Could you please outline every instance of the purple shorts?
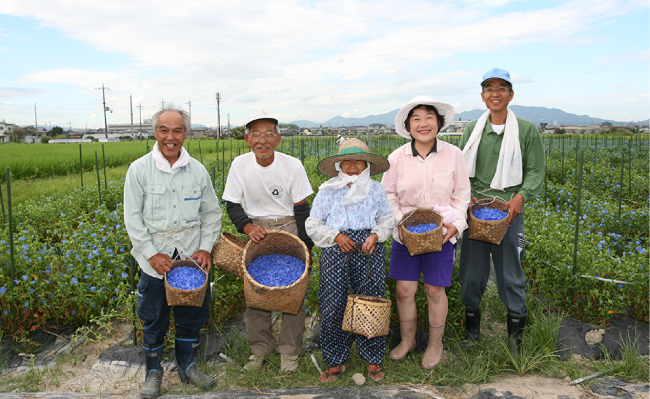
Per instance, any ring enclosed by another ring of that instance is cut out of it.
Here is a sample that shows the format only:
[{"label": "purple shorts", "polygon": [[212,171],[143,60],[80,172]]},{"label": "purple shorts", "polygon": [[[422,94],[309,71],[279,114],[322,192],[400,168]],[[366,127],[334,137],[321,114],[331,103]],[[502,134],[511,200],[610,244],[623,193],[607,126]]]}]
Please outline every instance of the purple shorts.
[{"label": "purple shorts", "polygon": [[441,252],[430,253],[421,255],[411,256],[406,247],[393,239],[390,256],[390,265],[388,277],[395,280],[414,281],[419,281],[421,273],[424,273],[424,282],[429,285],[441,287],[450,287],[455,258],[455,244],[448,242],[443,245]]}]

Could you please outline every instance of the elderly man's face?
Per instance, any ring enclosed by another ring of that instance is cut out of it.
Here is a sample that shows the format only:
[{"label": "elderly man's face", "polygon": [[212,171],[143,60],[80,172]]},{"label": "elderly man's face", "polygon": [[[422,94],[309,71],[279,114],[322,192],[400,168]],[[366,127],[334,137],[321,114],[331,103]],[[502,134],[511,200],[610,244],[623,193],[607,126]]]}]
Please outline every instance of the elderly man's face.
[{"label": "elderly man's face", "polygon": [[179,158],[181,149],[186,135],[185,127],[183,118],[181,114],[175,111],[165,111],[158,117],[158,123],[155,134],[158,144],[158,146],[164,157],[168,160],[171,166]]},{"label": "elderly man's face", "polygon": [[265,159],[271,157],[274,153],[276,147],[282,138],[277,134],[275,124],[272,120],[262,119],[251,122],[249,126],[249,134],[245,136],[246,142],[258,158]]},{"label": "elderly man's face", "polygon": [[513,98],[514,92],[509,89],[510,85],[504,80],[495,78],[489,80],[484,84],[481,95],[482,101],[486,103],[486,107],[493,113],[501,112],[506,110],[510,102]]}]

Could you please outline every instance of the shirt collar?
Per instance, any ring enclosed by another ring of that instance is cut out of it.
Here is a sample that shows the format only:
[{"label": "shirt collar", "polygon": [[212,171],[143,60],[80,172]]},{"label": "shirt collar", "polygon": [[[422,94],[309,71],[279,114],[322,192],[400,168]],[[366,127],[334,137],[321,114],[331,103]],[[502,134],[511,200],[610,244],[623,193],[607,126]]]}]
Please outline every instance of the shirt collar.
[{"label": "shirt collar", "polygon": [[[415,147],[415,141],[413,138],[411,141],[411,146],[412,154],[414,157],[421,156],[418,152]],[[421,158],[426,159],[430,153],[437,153],[437,145],[438,141],[436,137],[434,144],[429,152],[427,155]]]}]

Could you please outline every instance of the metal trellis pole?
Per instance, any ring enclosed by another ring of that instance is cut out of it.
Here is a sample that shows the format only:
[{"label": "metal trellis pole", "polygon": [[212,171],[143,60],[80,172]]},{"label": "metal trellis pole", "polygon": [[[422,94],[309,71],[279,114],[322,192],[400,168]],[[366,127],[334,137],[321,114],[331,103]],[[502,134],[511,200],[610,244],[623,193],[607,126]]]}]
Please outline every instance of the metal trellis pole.
[{"label": "metal trellis pole", "polygon": [[[9,227],[8,231],[10,252],[11,283],[11,287],[13,287],[17,284],[15,283],[16,277],[15,266],[13,236],[13,222],[11,200],[11,178],[10,167],[6,167],[7,189],[7,194],[8,216]],[[17,331],[17,318],[15,306],[12,310],[13,318],[13,331]]]},{"label": "metal trellis pole", "polygon": [[105,156],[104,145],[102,142],[102,151],[103,163],[103,167],[105,183],[105,187],[107,190],[107,180],[106,167]]},{"label": "metal trellis pole", "polygon": [[80,170],[81,186],[82,191],[84,186],[83,183],[83,166],[82,155],[82,151],[81,142],[79,145],[80,164]]},{"label": "metal trellis pole", "polygon": [[97,151],[95,151],[96,167],[97,180],[98,184],[98,188],[99,202],[100,206],[102,205],[101,192],[101,184],[99,171],[98,160],[98,156]]}]

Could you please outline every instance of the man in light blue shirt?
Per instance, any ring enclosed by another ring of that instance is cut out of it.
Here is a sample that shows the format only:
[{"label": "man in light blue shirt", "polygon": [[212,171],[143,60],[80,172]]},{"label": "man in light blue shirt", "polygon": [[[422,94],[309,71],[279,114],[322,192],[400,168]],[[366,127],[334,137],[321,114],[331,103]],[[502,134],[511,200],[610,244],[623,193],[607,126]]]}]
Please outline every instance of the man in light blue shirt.
[{"label": "man in light blue shirt", "polygon": [[[157,142],[151,152],[135,161],[128,170],[124,190],[124,210],[125,224],[133,246],[132,254],[140,266],[141,272],[138,288],[138,313],[143,322],[143,344],[147,372],[144,386],[139,395],[144,398],[154,398],[159,397],[163,371],[160,363],[164,347],[164,339],[169,326],[170,308],[167,303],[163,279],[164,273],[171,271],[172,259],[192,258],[208,273],[211,266],[211,250],[220,232],[222,214],[209,174],[203,165],[191,157],[183,147],[183,142],[189,132],[190,120],[187,112],[168,105],[151,118]],[[215,380],[201,372],[194,361],[200,329],[207,322],[210,297],[209,289],[201,307],[175,307],[176,334],[175,353],[181,382],[191,382],[201,388],[214,386]]]}]

